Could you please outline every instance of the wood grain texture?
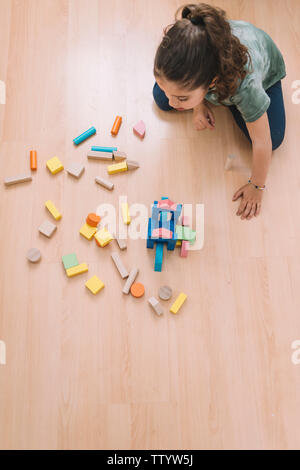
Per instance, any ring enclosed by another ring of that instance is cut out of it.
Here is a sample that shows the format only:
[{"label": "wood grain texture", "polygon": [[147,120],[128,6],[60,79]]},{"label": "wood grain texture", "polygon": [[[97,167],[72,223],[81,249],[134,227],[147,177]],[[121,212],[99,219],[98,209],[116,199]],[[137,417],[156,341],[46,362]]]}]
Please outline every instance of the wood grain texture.
[{"label": "wood grain texture", "polygon": [[[288,122],[285,143],[273,155],[261,215],[253,221],[242,220],[235,215],[238,205],[231,200],[235,191],[246,181],[251,166],[251,148],[226,108],[215,108],[216,131],[196,132],[192,125],[192,113],[166,113],[157,109],[152,97],[154,55],[164,27],[172,22],[179,0],[110,0],[0,0],[0,80],[6,81],[6,105],[0,105],[0,169],[2,177],[29,171],[29,150],[37,149],[38,167],[31,183],[7,188],[0,184],[1,233],[0,310],[0,339],[6,343],[6,365],[0,365],[0,449],[300,449],[299,408],[300,368],[291,362],[291,343],[300,337],[300,212],[299,105],[292,104],[292,82],[300,79],[299,0],[223,0],[210,2],[224,8],[230,18],[250,21],[270,34],[284,55],[288,74],[282,82]],[[180,203],[205,204],[205,242],[202,250],[189,252],[187,260],[165,249],[162,273],[154,272],[154,250],[147,250],[145,239],[130,240],[122,258],[128,269],[139,267],[137,281],[145,284],[145,296],[139,300],[122,293],[124,283],[109,258],[117,243],[101,248],[78,233],[87,215],[105,202],[118,209],[119,195],[127,196],[128,204],[143,203],[149,209],[153,201],[165,195]],[[115,146],[141,165],[138,171],[114,175],[114,192],[108,192],[94,183],[95,176],[106,177],[106,164],[86,161],[91,145]],[[45,215],[44,200],[53,199],[64,215],[52,240],[37,233]],[[45,162],[57,154],[66,169],[74,161],[87,166],[80,180],[70,178],[66,171],[51,176]],[[87,263],[90,271],[70,279],[65,274],[61,256],[75,251],[80,263]],[[163,284],[172,287],[173,297],[163,304],[165,314],[157,316],[147,301]],[[98,275],[106,287],[95,297],[83,285],[93,275]],[[73,138],[93,125],[98,133],[75,148]],[[189,296],[177,316],[168,310],[180,291]],[[31,246],[39,248],[43,259],[36,265],[27,262],[26,253]],[[142,118],[147,127],[143,142],[132,133],[132,126]],[[123,117],[117,138],[109,133],[116,114]],[[226,172],[224,167],[228,154],[237,155],[233,170]]]}]

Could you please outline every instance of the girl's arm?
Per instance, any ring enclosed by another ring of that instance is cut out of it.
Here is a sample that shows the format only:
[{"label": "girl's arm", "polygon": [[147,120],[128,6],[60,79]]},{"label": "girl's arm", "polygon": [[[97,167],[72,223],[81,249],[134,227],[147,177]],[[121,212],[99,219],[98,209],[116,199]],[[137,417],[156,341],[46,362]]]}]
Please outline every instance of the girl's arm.
[{"label": "girl's arm", "polygon": [[266,111],[259,119],[254,122],[249,123],[248,121],[246,124],[247,128],[252,141],[252,150],[253,160],[251,180],[253,183],[259,186],[264,186],[266,181],[269,168],[271,162],[272,152],[272,143],[268,118]]},{"label": "girl's arm", "polygon": [[[252,148],[253,162],[251,180],[252,183],[259,186],[264,186],[271,161],[272,151],[272,144],[267,113],[265,112],[259,119],[251,123],[246,123],[252,142]],[[258,190],[254,186],[247,183],[236,192],[233,197],[233,201],[242,196],[242,199],[236,215],[241,216],[241,219],[251,219],[254,215],[258,216],[260,212],[262,199],[264,191]]]}]

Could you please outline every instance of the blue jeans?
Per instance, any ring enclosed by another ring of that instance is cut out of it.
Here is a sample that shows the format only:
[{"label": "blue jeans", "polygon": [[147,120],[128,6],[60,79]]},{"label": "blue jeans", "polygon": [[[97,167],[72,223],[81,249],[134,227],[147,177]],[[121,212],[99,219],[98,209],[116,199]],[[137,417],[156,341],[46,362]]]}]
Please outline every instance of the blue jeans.
[{"label": "blue jeans", "polygon": [[[269,123],[272,142],[272,150],[276,149],[280,146],[284,139],[286,123],[281,81],[279,81],[266,91],[271,101],[267,112]],[[155,83],[153,89],[153,96],[156,103],[161,110],[167,111],[175,109],[169,105],[169,101],[165,94],[160,88],[156,82]],[[236,106],[227,106],[230,110],[238,126],[246,136],[250,143],[252,143],[246,124],[239,111]]]}]

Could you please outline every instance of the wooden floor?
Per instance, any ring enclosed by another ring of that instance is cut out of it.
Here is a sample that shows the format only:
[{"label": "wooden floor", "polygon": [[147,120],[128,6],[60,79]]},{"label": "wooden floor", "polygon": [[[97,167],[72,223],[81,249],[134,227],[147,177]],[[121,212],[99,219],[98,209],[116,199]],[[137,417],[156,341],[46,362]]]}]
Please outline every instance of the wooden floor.
[{"label": "wooden floor", "polygon": [[[3,177],[28,171],[30,148],[38,151],[38,170],[31,183],[7,188],[0,184],[1,231],[0,310],[0,338],[6,345],[6,365],[0,365],[0,449],[300,449],[300,365],[292,363],[292,342],[300,338],[300,178],[299,127],[300,105],[292,104],[293,82],[300,79],[300,0],[222,0],[210,3],[225,8],[230,18],[247,20],[268,32],[283,52],[288,72],[283,84],[287,118],[286,140],[274,154],[260,216],[248,221],[235,216],[239,202],[232,202],[233,193],[245,183],[251,167],[251,148],[226,108],[215,108],[216,131],[193,131],[192,113],[166,113],[158,110],[152,99],[154,55],[164,26],[172,22],[175,9],[182,3],[174,0],[0,0],[0,79],[6,83],[6,104],[0,104],[0,170]],[[123,282],[109,257],[116,245],[101,249],[78,234],[87,214],[107,202],[118,210],[119,196],[127,196],[129,205],[141,203],[149,209],[152,202],[164,195],[180,203],[204,204],[205,245],[184,259],[177,253],[166,252],[162,273],[153,272],[154,255],[143,239],[129,240],[127,252],[120,253],[127,267],[139,266],[138,280],[146,286],[145,298],[138,299],[122,294]],[[137,171],[113,176],[116,188],[110,193],[93,182],[96,175],[106,176],[106,165],[87,161],[86,154],[91,145],[114,145],[141,163]],[[172,301],[164,302],[164,317],[156,317],[146,301],[165,283],[173,287],[174,297],[182,290],[189,296],[177,317],[168,312]],[[86,165],[85,173],[78,182],[64,171],[53,177],[45,167],[46,161],[57,154],[65,166],[75,160]],[[52,239],[42,238],[37,229],[44,219],[52,220],[43,205],[50,198],[64,214]],[[60,256],[75,251],[80,262],[88,263],[90,272],[72,279],[66,278]],[[95,297],[83,285],[95,273],[105,282],[105,288]],[[72,139],[94,124],[98,134],[75,148]],[[25,253],[32,245],[41,249],[43,260],[37,265],[28,264]],[[148,132],[143,142],[132,134],[132,125],[143,118]],[[109,133],[116,114],[124,116],[119,135],[114,140]],[[234,170],[225,173],[224,166],[228,153],[237,155]]]}]

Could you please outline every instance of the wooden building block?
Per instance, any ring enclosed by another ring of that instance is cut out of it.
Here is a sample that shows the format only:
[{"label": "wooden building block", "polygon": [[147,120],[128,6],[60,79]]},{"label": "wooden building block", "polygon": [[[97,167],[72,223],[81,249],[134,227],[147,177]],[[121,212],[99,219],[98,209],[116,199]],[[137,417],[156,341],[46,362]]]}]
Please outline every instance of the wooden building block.
[{"label": "wooden building block", "polygon": [[35,150],[31,150],[30,153],[30,167],[32,171],[36,171],[37,169],[37,152]]},{"label": "wooden building block", "polygon": [[113,240],[113,238],[111,234],[107,230],[103,228],[104,229],[99,230],[94,236],[99,246],[104,247]]},{"label": "wooden building block", "polygon": [[176,246],[181,246],[182,244],[182,240],[177,240],[176,242]]},{"label": "wooden building block", "polygon": [[128,294],[131,287],[131,286],[135,280],[136,277],[139,271],[139,269],[137,268],[132,268],[130,272],[126,282],[124,286],[122,291],[124,294]]},{"label": "wooden building block", "polygon": [[79,265],[76,253],[70,253],[72,254],[63,255],[62,257],[62,261],[65,269],[68,269],[72,267],[77,266]]},{"label": "wooden building block", "polygon": [[112,258],[122,278],[123,279],[129,276],[129,274],[122,261],[119,255],[120,254],[116,252],[112,252],[111,255]]},{"label": "wooden building block", "polygon": [[80,234],[84,236],[86,239],[91,240],[93,236],[94,236],[97,231],[97,228],[95,227],[90,226],[86,223],[81,227],[80,232]]},{"label": "wooden building block", "polygon": [[133,297],[139,298],[143,296],[145,292],[145,288],[143,284],[141,283],[136,282],[131,285],[130,291]]},{"label": "wooden building block", "polygon": [[85,169],[86,168],[82,165],[78,163],[73,163],[67,168],[67,172],[71,175],[78,179],[80,178],[83,173]]},{"label": "wooden building block", "polygon": [[124,160],[124,161],[110,165],[107,168],[107,172],[110,174],[115,174],[121,172],[127,171],[128,170],[126,160]]},{"label": "wooden building block", "polygon": [[141,119],[133,128],[133,132],[139,137],[142,139],[144,138],[145,134],[145,124]]},{"label": "wooden building block", "polygon": [[102,186],[109,190],[112,190],[114,188],[114,184],[113,183],[109,181],[104,179],[104,178],[96,176],[95,180],[96,182],[97,183]]},{"label": "wooden building block", "polygon": [[85,284],[85,285],[94,295],[98,293],[101,289],[103,289],[105,285],[104,284],[95,274],[93,277],[88,280]]},{"label": "wooden building block", "polygon": [[39,232],[45,236],[49,238],[51,237],[57,228],[57,226],[47,220],[43,222],[39,228]]},{"label": "wooden building block", "polygon": [[91,149],[91,151],[106,152],[111,153],[115,151],[117,151],[117,147],[98,146],[92,146]]},{"label": "wooden building block", "polygon": [[90,159],[102,161],[109,161],[113,162],[113,154],[112,152],[108,152],[102,151],[104,152],[96,151],[89,151],[87,154],[88,159]]},{"label": "wooden building block", "polygon": [[7,186],[15,184],[21,183],[32,180],[32,176],[29,174],[21,174],[23,175],[18,175],[13,177],[9,177],[5,178],[4,183]]},{"label": "wooden building block", "polygon": [[88,265],[85,263],[83,263],[76,266],[66,269],[66,272],[68,277],[72,277],[76,275],[84,273],[88,271]]},{"label": "wooden building block", "polygon": [[158,300],[154,297],[150,297],[148,300],[149,303],[153,309],[156,313],[159,316],[163,314],[163,309],[161,305]]},{"label": "wooden building block", "polygon": [[138,162],[133,160],[128,160],[126,161],[128,170],[134,170],[138,168],[140,167],[138,166],[140,166]]},{"label": "wooden building block", "polygon": [[183,257],[187,257],[188,255],[189,245],[189,241],[183,240],[182,243],[180,252],[180,256]]},{"label": "wooden building block", "polygon": [[174,314],[177,314],[182,305],[186,299],[187,297],[187,295],[181,292],[173,304],[170,309],[170,312]]},{"label": "wooden building block", "polygon": [[81,134],[77,137],[73,139],[74,144],[77,145],[84,141],[88,138],[96,133],[96,128],[93,126],[86,131]]},{"label": "wooden building block", "polygon": [[52,174],[55,174],[63,170],[64,168],[63,164],[61,162],[57,156],[55,156],[46,162],[46,165]]},{"label": "wooden building block", "polygon": [[122,214],[124,224],[130,224],[131,220],[129,213],[129,210],[128,203],[123,203],[121,204]]},{"label": "wooden building block", "polygon": [[172,294],[172,290],[169,286],[165,285],[159,288],[159,292],[158,293],[159,297],[163,300],[169,300],[171,298]]},{"label": "wooden building block", "polygon": [[55,206],[52,202],[52,201],[49,200],[45,202],[45,206],[49,211],[54,218],[56,220],[60,220],[62,216],[62,215]]},{"label": "wooden building block", "polygon": [[111,130],[111,134],[115,136],[118,134],[120,126],[121,126],[122,121],[122,117],[120,116],[116,116],[115,121],[114,120],[113,126]]},{"label": "wooden building block", "polygon": [[30,262],[34,263],[37,263],[41,258],[41,251],[36,248],[31,248],[27,253],[27,258]]},{"label": "wooden building block", "polygon": [[126,240],[118,238],[115,233],[113,235],[121,251],[122,250],[123,250],[127,248],[127,245]]},{"label": "wooden building block", "polygon": [[97,227],[101,219],[96,213],[89,213],[86,219],[86,223],[90,226],[93,227]]},{"label": "wooden building block", "polygon": [[155,260],[155,264],[154,269],[156,272],[160,272],[162,271],[163,253],[163,249],[164,243],[156,243]]},{"label": "wooden building block", "polygon": [[113,157],[114,161],[122,161],[126,159],[127,158],[127,154],[124,152],[115,150],[114,152],[113,150]]}]

